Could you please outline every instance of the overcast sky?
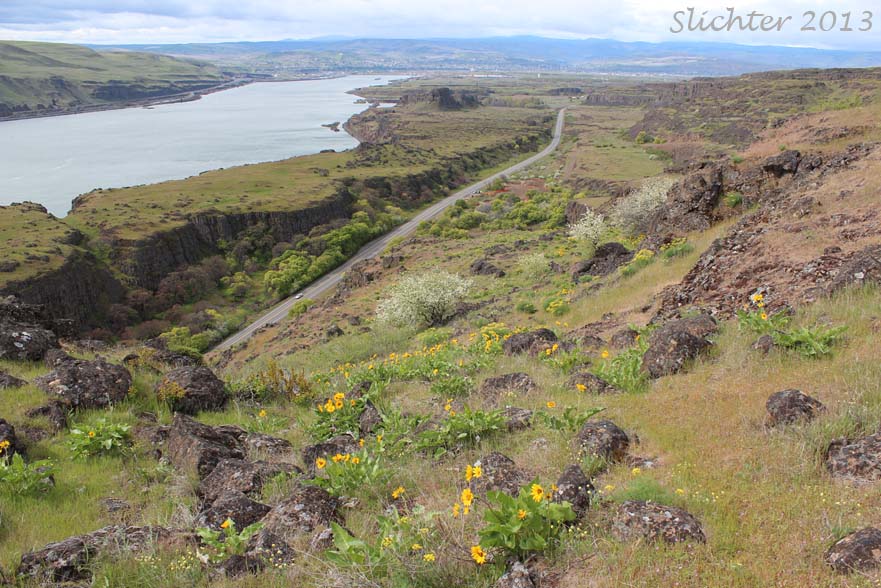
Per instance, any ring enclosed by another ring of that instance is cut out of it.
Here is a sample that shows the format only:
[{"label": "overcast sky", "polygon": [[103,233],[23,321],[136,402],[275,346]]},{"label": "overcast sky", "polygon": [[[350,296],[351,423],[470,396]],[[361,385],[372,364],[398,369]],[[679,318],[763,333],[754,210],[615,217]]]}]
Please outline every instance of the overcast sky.
[{"label": "overcast sky", "polygon": [[[877,0],[730,0],[720,3],[701,3],[694,0],[604,0],[600,2],[592,0],[0,0],[0,38],[85,43],[170,43],[208,41],[271,40],[328,36],[415,38],[424,37],[468,37],[528,34],[568,38],[597,37],[647,41],[692,40],[879,50],[881,46],[881,2]],[[673,14],[690,6],[713,17],[732,5],[741,16],[754,10],[777,17],[793,16],[780,32],[703,32],[672,34],[669,29],[677,26]],[[844,23],[840,13],[851,11],[851,32],[800,32],[806,10],[815,10],[818,17],[828,10],[838,12],[837,29]],[[858,32],[866,9],[877,11],[871,32]]]}]

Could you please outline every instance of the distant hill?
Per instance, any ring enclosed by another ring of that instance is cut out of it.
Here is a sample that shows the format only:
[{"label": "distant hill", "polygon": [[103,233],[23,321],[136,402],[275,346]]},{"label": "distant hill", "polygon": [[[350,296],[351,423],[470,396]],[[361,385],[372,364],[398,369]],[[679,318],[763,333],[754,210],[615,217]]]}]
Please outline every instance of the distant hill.
[{"label": "distant hill", "polygon": [[0,41],[0,117],[19,115],[31,115],[38,112],[65,112],[79,109],[205,90],[227,81],[228,77],[215,66],[207,63],[155,54],[124,51],[98,51],[78,45],[47,43]]},{"label": "distant hill", "polygon": [[570,71],[579,72],[657,74],[690,76],[709,75],[731,75],[776,69],[843,67],[862,67],[881,65],[881,52],[840,51],[776,46],[757,46],[711,43],[659,43],[627,42],[605,39],[567,40],[528,36],[468,39],[326,39],[236,43],[122,46],[118,48],[200,58],[227,66],[263,73],[305,73],[373,71],[445,70]]}]

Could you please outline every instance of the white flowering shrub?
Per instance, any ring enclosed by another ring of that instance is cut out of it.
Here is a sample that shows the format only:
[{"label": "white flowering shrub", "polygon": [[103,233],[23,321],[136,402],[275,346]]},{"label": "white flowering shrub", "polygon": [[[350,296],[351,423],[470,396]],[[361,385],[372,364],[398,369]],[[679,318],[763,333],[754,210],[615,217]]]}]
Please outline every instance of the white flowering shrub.
[{"label": "white flowering shrub", "polygon": [[614,207],[610,215],[610,220],[613,225],[630,235],[637,235],[645,232],[652,216],[665,202],[669,189],[676,183],[676,179],[668,176],[647,179],[637,191],[620,200]]},{"label": "white flowering shrub", "polygon": [[408,276],[390,288],[386,297],[377,306],[377,321],[381,323],[396,326],[418,325],[423,326],[434,326],[442,324],[453,316],[457,306],[467,295],[472,285],[472,281],[461,276],[443,271],[432,271]]},{"label": "white flowering shrub", "polygon": [[595,247],[606,231],[606,226],[604,216],[590,209],[575,223],[569,226],[569,236],[578,241],[584,242],[593,247]]}]

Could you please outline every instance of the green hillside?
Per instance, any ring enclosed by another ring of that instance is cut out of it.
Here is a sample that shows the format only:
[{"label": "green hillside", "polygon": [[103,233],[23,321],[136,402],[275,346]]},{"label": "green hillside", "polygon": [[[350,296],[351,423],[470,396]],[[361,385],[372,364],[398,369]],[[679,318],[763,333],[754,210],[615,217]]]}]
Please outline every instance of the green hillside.
[{"label": "green hillside", "polygon": [[0,117],[42,110],[60,111],[111,104],[118,102],[159,97],[205,89],[226,81],[225,77],[214,65],[153,54],[130,52],[98,52],[78,45],[32,42],[0,41]]}]

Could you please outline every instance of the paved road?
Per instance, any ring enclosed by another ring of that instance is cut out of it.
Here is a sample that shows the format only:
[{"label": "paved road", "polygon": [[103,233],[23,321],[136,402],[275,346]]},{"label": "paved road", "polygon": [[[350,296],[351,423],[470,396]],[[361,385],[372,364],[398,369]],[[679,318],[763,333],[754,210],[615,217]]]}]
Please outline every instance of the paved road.
[{"label": "paved road", "polygon": [[[303,298],[315,299],[338,284],[346,272],[357,262],[375,257],[383,251],[393,239],[407,235],[415,230],[420,223],[433,218],[458,201],[469,197],[488,186],[500,177],[516,173],[530,166],[553,152],[560,145],[565,113],[563,108],[558,114],[552,142],[541,152],[527,159],[451,195],[420,212],[410,220],[382,236],[368,243],[346,262],[299,292]],[[290,309],[297,301],[296,293],[271,309],[252,323],[216,346],[214,351],[222,351],[232,347],[246,340],[262,327],[279,322],[286,317]]]}]

